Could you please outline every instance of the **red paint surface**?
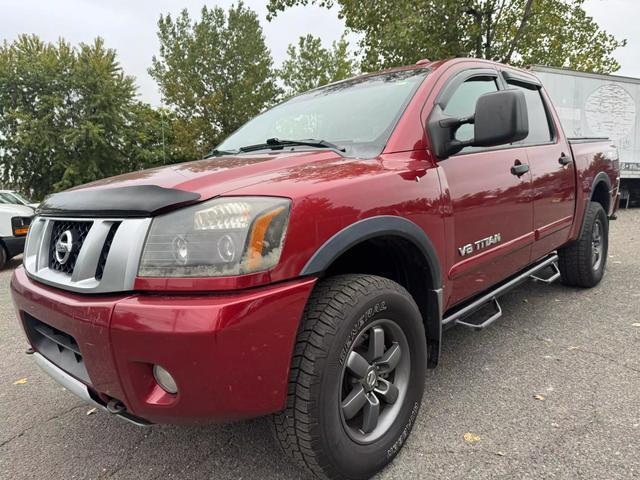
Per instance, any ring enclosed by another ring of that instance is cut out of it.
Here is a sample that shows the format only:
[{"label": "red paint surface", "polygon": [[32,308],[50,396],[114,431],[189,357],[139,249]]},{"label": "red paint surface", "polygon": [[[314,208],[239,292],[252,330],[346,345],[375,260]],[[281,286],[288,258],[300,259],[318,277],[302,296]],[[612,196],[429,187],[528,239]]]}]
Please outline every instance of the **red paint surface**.
[{"label": "red paint surface", "polygon": [[[445,309],[478,293],[542,256],[577,237],[596,173],[606,171],[613,186],[617,184],[618,167],[602,156],[603,142],[569,146],[553,111],[558,137],[548,145],[522,148],[507,146],[489,151],[457,155],[439,162],[432,154],[425,124],[437,95],[452,75],[469,68],[511,69],[488,61],[462,59],[429,63],[432,70],[406,108],[381,155],[372,159],[344,158],[332,151],[278,152],[209,159],[109,178],[80,189],[152,184],[200,193],[203,200],[219,195],[271,195],[292,198],[291,216],[279,264],[273,270],[237,277],[207,278],[136,278],[135,290],[154,292],[100,298],[70,294],[36,284],[19,269],[12,280],[13,295],[19,311],[25,311],[75,336],[80,341],[94,389],[125,401],[134,414],[156,421],[223,420],[257,415],[280,409],[283,404],[292,346],[302,311],[315,280],[298,279],[301,269],[326,240],[358,220],[377,215],[396,215],[409,219],[426,232],[436,250],[443,279]],[[176,376],[181,393],[176,397],[166,394],[153,383],[150,364],[158,362]],[[457,248],[500,232],[502,242],[463,258]],[[509,172],[515,161],[530,164],[530,172],[519,178]],[[574,163],[562,168],[557,159],[563,153],[576,157]]]},{"label": "red paint surface", "polygon": [[[100,298],[65,293],[39,285],[28,278],[22,268],[18,268],[12,279],[11,286],[14,302],[21,316],[24,312],[74,336],[79,345],[94,390],[122,400],[131,412],[150,421],[162,423],[177,423],[197,421],[226,421],[262,415],[279,410],[284,406],[292,348],[301,314],[316,279],[306,279],[235,293],[220,295],[189,295],[173,296],[127,295]],[[178,395],[169,395],[156,385],[152,375],[152,364],[160,364],[174,376],[179,388]]]}]

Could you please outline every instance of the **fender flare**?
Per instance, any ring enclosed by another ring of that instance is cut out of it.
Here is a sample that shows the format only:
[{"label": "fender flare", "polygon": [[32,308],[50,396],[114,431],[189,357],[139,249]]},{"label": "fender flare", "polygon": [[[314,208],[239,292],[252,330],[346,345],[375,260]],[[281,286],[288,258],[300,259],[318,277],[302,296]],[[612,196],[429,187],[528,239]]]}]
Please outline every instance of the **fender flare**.
[{"label": "fender flare", "polygon": [[442,278],[437,255],[431,241],[424,231],[413,222],[403,217],[388,215],[382,215],[365,218],[350,225],[337,232],[322,245],[307,262],[300,273],[301,276],[316,274],[323,272],[338,258],[349,249],[363,241],[377,237],[390,235],[402,237],[415,245],[422,253],[427,261],[432,282],[431,288],[436,289],[441,288]]},{"label": "fender flare", "polygon": [[[598,184],[603,183],[606,185],[608,192],[611,192],[611,182],[609,177],[606,173],[601,171],[596,175],[592,181],[590,190],[588,198],[585,198],[585,206],[578,237],[579,239],[582,235],[583,231],[585,227],[586,213],[590,201],[592,201],[594,193]],[[604,213],[608,216],[608,212]]]},{"label": "fender flare", "polygon": [[416,246],[423,255],[427,264],[431,280],[431,284],[427,286],[425,293],[427,299],[427,303],[423,318],[428,348],[427,368],[433,369],[437,366],[441,350],[443,303],[442,275],[437,255],[430,239],[420,227],[406,218],[388,215],[382,215],[366,218],[356,222],[344,228],[335,234],[322,245],[309,260],[301,271],[300,276],[318,274],[327,270],[332,263],[344,253],[354,246],[369,239],[384,236],[396,236],[406,239]]}]

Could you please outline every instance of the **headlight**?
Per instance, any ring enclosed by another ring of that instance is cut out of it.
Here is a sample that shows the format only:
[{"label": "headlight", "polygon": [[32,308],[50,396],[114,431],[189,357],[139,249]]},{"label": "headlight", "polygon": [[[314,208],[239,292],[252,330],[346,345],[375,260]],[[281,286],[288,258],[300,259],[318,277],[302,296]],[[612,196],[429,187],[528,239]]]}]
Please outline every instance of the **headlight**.
[{"label": "headlight", "polygon": [[215,199],[154,218],[144,248],[138,274],[143,277],[204,277],[237,275],[270,269],[278,263],[289,217],[290,200],[270,197],[228,197]]},{"label": "headlight", "polygon": [[11,220],[12,228],[14,236],[23,236],[27,234],[31,223],[31,218],[27,217],[12,217]]}]

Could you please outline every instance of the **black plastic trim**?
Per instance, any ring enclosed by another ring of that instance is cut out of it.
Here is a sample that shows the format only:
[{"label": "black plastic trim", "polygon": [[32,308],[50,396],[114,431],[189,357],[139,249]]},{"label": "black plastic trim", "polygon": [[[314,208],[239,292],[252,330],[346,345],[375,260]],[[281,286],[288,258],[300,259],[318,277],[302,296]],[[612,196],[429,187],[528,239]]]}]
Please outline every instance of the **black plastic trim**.
[{"label": "black plastic trim", "polygon": [[13,236],[0,238],[0,244],[3,244],[5,249],[7,252],[7,259],[10,259],[22,253],[23,253],[24,249],[26,236],[20,236],[18,237]]},{"label": "black plastic trim", "polygon": [[[579,238],[581,237],[585,227],[587,209],[589,206],[589,202],[592,201],[594,193],[598,184],[601,183],[605,183],[607,187],[607,191],[611,193],[611,182],[609,177],[606,173],[601,171],[594,177],[589,195],[589,199],[585,201],[585,205],[580,231]],[[604,212],[608,216],[610,212]],[[610,201],[614,201],[611,198]]]},{"label": "black plastic trim", "polygon": [[201,198],[199,194],[176,189],[166,188],[154,185],[141,185],[112,188],[104,188],[72,190],[54,194],[46,198],[36,211],[38,215],[51,216],[97,217],[105,218],[110,217],[147,217],[157,215],[168,210],[195,203]]},{"label": "black plastic trim", "polygon": [[508,70],[501,70],[501,74],[504,79],[507,83],[516,83],[523,84],[526,86],[534,86],[539,88],[543,85],[538,78],[532,75],[530,76],[526,74],[513,72]]},{"label": "black plastic trim", "polygon": [[[484,67],[478,68],[474,67],[460,71],[448,80],[442,88],[435,101],[435,104],[440,106],[443,111],[448,104],[452,96],[460,85],[471,78],[482,77],[492,78],[498,81],[498,72],[494,68],[488,67]],[[500,90],[499,84],[496,89]]]},{"label": "black plastic trim", "polygon": [[423,254],[427,261],[434,289],[440,288],[442,284],[442,278],[436,253],[431,241],[424,231],[416,224],[402,217],[384,215],[366,218],[350,225],[336,233],[320,247],[302,269],[300,275],[311,275],[325,271],[337,258],[352,247],[366,240],[376,237],[388,235],[394,235],[402,237],[412,242]]}]

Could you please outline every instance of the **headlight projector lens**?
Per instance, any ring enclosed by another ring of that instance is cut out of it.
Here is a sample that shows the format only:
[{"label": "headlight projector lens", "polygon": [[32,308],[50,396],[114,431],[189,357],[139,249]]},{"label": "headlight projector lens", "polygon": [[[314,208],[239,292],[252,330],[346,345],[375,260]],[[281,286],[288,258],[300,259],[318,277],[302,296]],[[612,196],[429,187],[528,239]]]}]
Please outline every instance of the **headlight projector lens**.
[{"label": "headlight projector lens", "polygon": [[228,262],[232,262],[235,258],[236,252],[236,248],[234,240],[228,235],[223,235],[218,241],[217,245],[218,249],[218,253],[223,261]]},{"label": "headlight projector lens", "polygon": [[182,236],[178,235],[173,240],[174,256],[177,262],[182,265],[186,265],[188,261],[189,253],[187,240]]}]

